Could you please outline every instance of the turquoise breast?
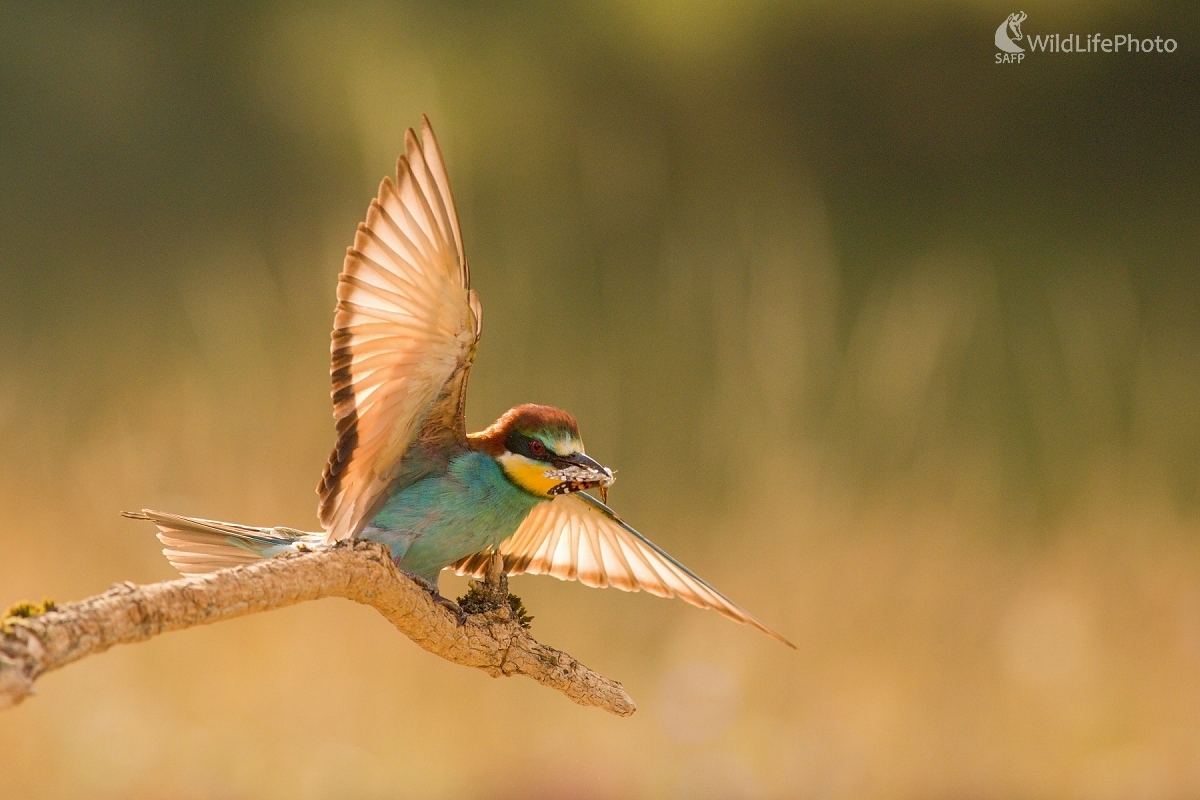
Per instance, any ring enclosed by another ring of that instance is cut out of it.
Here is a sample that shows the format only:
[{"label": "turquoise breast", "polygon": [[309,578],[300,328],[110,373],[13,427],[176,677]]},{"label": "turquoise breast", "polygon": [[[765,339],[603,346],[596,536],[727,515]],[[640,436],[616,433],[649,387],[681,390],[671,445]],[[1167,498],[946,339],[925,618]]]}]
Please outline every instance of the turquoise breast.
[{"label": "turquoise breast", "polygon": [[470,451],[452,458],[446,471],[430,475],[397,491],[359,536],[386,544],[400,569],[417,575],[435,584],[442,569],[464,557],[496,545],[513,534],[532,508],[544,500],[519,488],[506,477],[498,463],[486,454]]}]

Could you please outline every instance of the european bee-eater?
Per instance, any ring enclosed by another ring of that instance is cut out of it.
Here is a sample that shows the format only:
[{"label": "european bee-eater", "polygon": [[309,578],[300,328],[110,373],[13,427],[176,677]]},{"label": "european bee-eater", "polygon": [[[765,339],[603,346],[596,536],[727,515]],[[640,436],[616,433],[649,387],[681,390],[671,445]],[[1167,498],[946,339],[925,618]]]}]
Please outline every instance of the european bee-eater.
[{"label": "european bee-eater", "polygon": [[530,573],[682,599],[752,626],[791,645],[631,527],[603,502],[583,491],[597,488],[605,500],[614,473],[586,455],[575,418],[563,410],[541,405],[517,405],[482,432],[467,434],[464,420],[465,388],[481,332],[481,304],[472,288],[457,215],[440,149],[425,117],[420,140],[410,128],[394,181],[385,177],[347,253],[339,279],[332,342],[332,394],[338,439],[317,488],[323,533],[245,526],[144,510],[143,517],[156,522],[167,559],[182,573],[206,572],[357,537],[385,543],[399,569],[420,580],[438,601],[453,606],[436,592],[442,569],[480,576],[492,551],[501,552],[507,574]]}]

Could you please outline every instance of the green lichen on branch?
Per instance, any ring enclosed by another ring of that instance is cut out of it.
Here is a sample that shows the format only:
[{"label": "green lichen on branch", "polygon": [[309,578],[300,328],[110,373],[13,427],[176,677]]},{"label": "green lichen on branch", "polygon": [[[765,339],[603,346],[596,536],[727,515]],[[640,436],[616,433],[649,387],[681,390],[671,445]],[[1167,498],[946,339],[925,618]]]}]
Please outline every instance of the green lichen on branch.
[{"label": "green lichen on branch", "polygon": [[57,610],[57,606],[54,600],[50,598],[44,598],[41,603],[26,601],[17,602],[9,607],[0,618],[0,633],[7,633],[11,631],[13,619],[27,619],[39,616],[48,612]]}]

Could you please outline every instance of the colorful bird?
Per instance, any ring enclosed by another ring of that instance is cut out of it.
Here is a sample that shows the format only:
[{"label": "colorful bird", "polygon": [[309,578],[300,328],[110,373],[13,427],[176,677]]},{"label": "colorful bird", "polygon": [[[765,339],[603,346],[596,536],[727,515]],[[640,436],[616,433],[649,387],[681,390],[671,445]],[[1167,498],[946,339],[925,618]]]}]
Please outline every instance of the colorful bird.
[{"label": "colorful bird", "polygon": [[[438,595],[438,577],[443,568],[481,577],[492,552],[502,553],[507,574],[546,574],[587,585],[673,596],[754,627],[794,647],[624,522],[605,502],[614,473],[585,454],[576,419],[563,410],[538,404],[513,407],[483,432],[467,434],[464,418],[466,384],[481,332],[481,304],[472,288],[458,219],[442,156],[427,118],[422,118],[421,140],[409,129],[394,181],[385,177],[347,253],[339,279],[332,342],[332,394],[338,439],[317,488],[322,533],[247,526],[144,510],[136,517],[156,522],[167,559],[183,574],[206,572],[357,537],[386,544],[397,566],[463,618],[456,604]],[[586,493],[598,489],[603,501]]]}]

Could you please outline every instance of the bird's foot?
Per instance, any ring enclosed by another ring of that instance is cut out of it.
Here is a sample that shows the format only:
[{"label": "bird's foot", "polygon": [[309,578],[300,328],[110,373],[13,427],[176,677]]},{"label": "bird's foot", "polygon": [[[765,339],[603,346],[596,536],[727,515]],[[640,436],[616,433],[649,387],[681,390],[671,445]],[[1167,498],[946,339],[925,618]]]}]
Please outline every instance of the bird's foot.
[{"label": "bird's foot", "polygon": [[435,603],[449,610],[456,618],[458,627],[464,626],[467,621],[467,614],[459,604],[435,592],[433,598]]},{"label": "bird's foot", "polygon": [[458,627],[462,627],[467,622],[467,614],[459,604],[441,595],[438,589],[437,585],[418,575],[405,571],[401,572],[430,594],[434,602],[450,611],[456,618]]}]

